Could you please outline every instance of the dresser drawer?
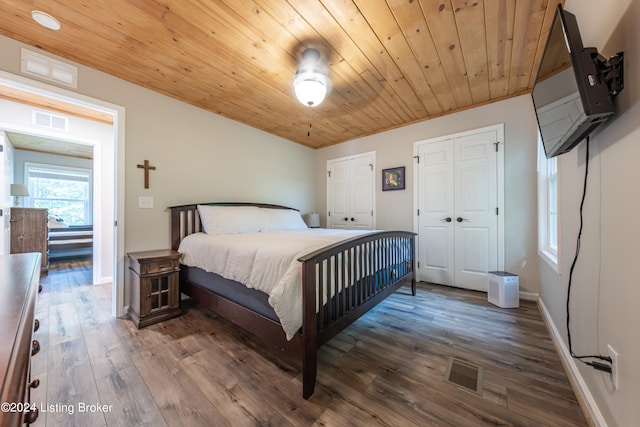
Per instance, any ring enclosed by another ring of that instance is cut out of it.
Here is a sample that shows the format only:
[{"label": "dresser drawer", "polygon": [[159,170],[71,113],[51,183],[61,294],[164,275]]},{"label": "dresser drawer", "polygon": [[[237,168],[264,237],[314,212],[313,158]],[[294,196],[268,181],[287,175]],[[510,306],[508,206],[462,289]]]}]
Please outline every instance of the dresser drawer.
[{"label": "dresser drawer", "polygon": [[140,263],[140,275],[149,274],[153,274],[167,272],[175,270],[179,267],[179,260],[165,260],[161,261]]}]

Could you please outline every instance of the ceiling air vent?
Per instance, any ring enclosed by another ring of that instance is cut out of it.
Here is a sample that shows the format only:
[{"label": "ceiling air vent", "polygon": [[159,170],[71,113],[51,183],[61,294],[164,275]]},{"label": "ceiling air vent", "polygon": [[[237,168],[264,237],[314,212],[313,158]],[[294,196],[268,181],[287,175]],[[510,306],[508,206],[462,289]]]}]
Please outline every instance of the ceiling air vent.
[{"label": "ceiling air vent", "polygon": [[32,121],[34,125],[45,127],[53,129],[67,131],[68,129],[68,118],[63,116],[55,115],[47,112],[41,111],[33,110]]},{"label": "ceiling air vent", "polygon": [[28,74],[52,82],[64,85],[73,88],[77,88],[77,67],[71,65],[37,53],[24,48],[21,48],[21,73]]}]

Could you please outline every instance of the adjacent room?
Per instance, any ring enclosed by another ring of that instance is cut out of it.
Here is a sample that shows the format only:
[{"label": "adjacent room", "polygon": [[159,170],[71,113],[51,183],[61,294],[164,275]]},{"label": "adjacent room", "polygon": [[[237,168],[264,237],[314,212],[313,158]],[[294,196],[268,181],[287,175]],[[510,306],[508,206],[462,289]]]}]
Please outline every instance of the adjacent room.
[{"label": "adjacent room", "polygon": [[640,126],[635,72],[640,70],[640,0],[456,1],[283,0],[251,1],[6,1],[0,5],[0,262],[3,332],[2,425],[368,425],[556,425],[633,426],[639,421],[640,369],[633,362],[640,352],[632,327],[640,322],[634,303],[640,299],[632,272],[640,231],[633,221],[622,221],[639,208],[634,185]]}]

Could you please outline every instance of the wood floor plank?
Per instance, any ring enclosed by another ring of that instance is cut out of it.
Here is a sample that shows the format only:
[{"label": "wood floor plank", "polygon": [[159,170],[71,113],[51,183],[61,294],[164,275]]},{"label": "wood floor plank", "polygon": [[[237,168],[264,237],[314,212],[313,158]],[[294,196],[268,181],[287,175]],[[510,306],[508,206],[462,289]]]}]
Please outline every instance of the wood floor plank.
[{"label": "wood floor plank", "polygon": [[[86,348],[82,339],[66,340],[58,344],[49,346],[49,361],[47,373],[47,394],[45,402],[37,402],[38,406],[47,408],[47,425],[83,426],[106,426],[104,413],[97,411],[85,410],[88,406],[100,402],[100,400]],[[59,386],[64,383],[64,387]]]},{"label": "wood floor plank", "polygon": [[199,426],[223,425],[227,422],[222,414],[212,405],[201,391],[195,387],[182,367],[161,345],[137,353],[132,356],[135,365],[158,407],[162,416],[170,426],[184,425]]},{"label": "wood floor plank", "polygon": [[145,426],[152,427],[168,426],[166,422],[160,413],[152,396],[135,366],[131,365],[118,370],[114,370],[108,375],[97,379],[97,387],[102,402],[106,402],[105,420],[108,426],[128,427],[132,426],[141,427]]},{"label": "wood floor plank", "polygon": [[[205,309],[185,303],[185,315],[139,329],[129,320],[111,318],[111,285],[93,285],[90,263],[67,262],[51,268],[36,305],[36,315],[43,324],[37,335],[43,350],[33,358],[33,372],[44,382],[32,395],[35,403],[70,405],[93,403],[112,406],[109,412],[86,414],[55,412],[42,413],[35,427],[67,425],[100,426],[166,425],[239,426],[277,425],[282,426],[420,426],[543,425],[586,426],[586,421],[535,303],[523,302],[518,309],[502,309],[487,303],[487,294],[421,283],[415,298],[407,288],[396,292],[320,349],[316,391],[308,401],[301,398],[301,363],[282,358],[254,343],[251,335]],[[483,388],[481,396],[446,381],[445,374],[451,356],[483,367]]]}]

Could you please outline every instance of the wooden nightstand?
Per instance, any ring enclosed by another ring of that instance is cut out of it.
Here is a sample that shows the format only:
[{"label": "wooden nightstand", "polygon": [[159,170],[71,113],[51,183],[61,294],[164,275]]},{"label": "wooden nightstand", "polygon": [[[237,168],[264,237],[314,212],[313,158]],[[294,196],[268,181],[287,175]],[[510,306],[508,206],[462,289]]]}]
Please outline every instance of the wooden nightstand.
[{"label": "wooden nightstand", "polygon": [[129,253],[130,299],[128,314],[137,327],[140,328],[181,315],[179,281],[179,262],[180,254],[174,250],[159,250]]}]

